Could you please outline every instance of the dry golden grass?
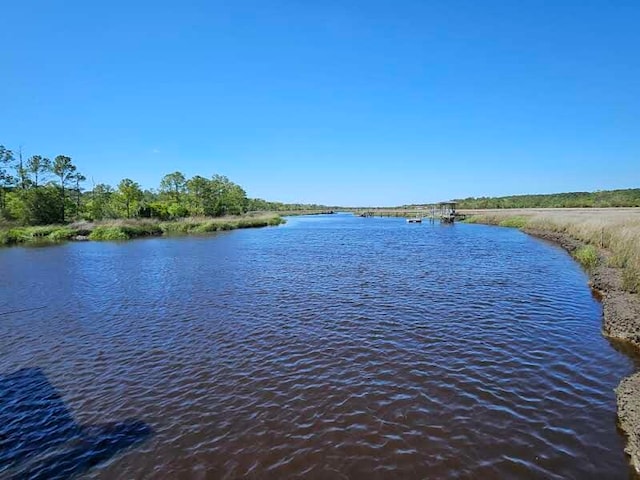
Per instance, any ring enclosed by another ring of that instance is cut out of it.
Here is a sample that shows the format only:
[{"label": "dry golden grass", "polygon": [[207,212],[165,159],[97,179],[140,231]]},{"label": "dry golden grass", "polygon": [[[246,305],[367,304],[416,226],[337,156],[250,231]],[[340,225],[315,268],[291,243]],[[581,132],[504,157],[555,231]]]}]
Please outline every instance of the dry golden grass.
[{"label": "dry golden grass", "polygon": [[623,287],[630,292],[640,292],[640,208],[612,208],[610,209],[524,209],[502,210],[470,210],[461,212],[470,215],[469,223],[482,223],[563,233],[582,242],[602,249],[608,253],[607,260],[610,265],[622,269]]}]

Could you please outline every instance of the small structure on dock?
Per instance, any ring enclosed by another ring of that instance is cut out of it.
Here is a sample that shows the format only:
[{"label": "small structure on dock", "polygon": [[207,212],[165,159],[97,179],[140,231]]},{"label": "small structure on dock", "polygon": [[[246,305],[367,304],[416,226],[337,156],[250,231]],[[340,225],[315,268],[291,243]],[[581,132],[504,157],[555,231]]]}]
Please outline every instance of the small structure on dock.
[{"label": "small structure on dock", "polygon": [[441,202],[437,204],[438,209],[439,213],[438,214],[442,223],[454,223],[456,216],[456,210],[457,202],[451,201],[446,202]]},{"label": "small structure on dock", "polygon": [[429,206],[430,214],[429,216],[431,221],[440,220],[441,223],[453,224],[456,219],[464,219],[464,216],[459,214],[456,210],[457,202],[453,201],[449,201],[445,202],[440,202]]}]

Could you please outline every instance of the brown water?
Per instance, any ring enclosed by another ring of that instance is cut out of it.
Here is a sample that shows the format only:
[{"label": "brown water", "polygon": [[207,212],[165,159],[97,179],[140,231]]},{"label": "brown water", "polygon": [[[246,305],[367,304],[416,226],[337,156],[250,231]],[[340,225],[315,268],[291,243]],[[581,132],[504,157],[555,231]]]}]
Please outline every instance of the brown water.
[{"label": "brown water", "polygon": [[623,452],[623,438],[616,432],[614,387],[634,367],[629,359],[615,351],[601,336],[601,306],[591,297],[584,274],[564,251],[510,229],[470,225],[408,225],[401,219],[368,219],[341,215],[293,218],[283,227],[231,232],[215,236],[143,240],[124,243],[72,243],[50,248],[13,248],[0,250],[0,312],[39,307],[43,309],[0,315],[0,478],[302,478],[627,478],[629,470]]}]

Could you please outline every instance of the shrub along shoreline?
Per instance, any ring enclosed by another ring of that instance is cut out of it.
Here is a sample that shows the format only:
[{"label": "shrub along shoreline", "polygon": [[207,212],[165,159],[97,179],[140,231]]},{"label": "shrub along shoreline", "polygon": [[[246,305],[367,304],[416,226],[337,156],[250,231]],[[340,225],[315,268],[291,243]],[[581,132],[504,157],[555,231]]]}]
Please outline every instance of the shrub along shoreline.
[{"label": "shrub along shoreline", "polygon": [[[516,212],[465,212],[468,216],[466,222],[518,228],[531,235],[552,241],[565,249],[585,268],[590,278],[590,286],[599,294],[603,307],[603,320],[602,333],[624,352],[637,358],[640,353],[640,212],[636,210],[600,212],[528,212],[522,211]],[[640,475],[640,371],[622,379],[616,390],[618,426],[628,439],[625,450],[636,473]]]},{"label": "shrub along shoreline", "polygon": [[255,228],[280,225],[286,222],[280,215],[272,214],[218,217],[191,217],[170,221],[161,221],[149,219],[112,220],[96,222],[77,222],[66,225],[54,225],[21,227],[13,226],[0,229],[0,245],[5,246],[28,244],[36,244],[57,243],[65,241],[84,241],[88,240],[107,241],[126,240],[143,237],[200,234],[246,228]]}]

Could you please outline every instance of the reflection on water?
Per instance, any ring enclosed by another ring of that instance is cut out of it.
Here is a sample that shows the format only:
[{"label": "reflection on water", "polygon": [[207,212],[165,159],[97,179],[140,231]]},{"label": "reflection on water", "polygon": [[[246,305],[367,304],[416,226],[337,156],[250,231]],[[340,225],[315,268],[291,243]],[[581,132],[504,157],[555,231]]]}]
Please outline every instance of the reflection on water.
[{"label": "reflection on water", "polygon": [[[109,243],[68,244],[54,249],[6,249],[0,251],[0,312],[46,304],[46,309],[0,317],[0,372],[31,372],[27,368],[39,364],[59,393],[41,409],[58,420],[37,420],[21,434],[29,441],[16,448],[16,433],[2,434],[2,468],[14,469],[44,455],[49,466],[93,478],[603,478],[627,478],[622,438],[616,433],[614,387],[632,369],[631,361],[611,348],[601,335],[601,307],[587,289],[585,276],[565,252],[513,230],[479,226],[408,225],[401,219],[367,219],[339,216],[292,218],[285,227],[232,232],[216,236]],[[122,441],[100,443],[109,454],[89,462],[60,460],[56,455],[90,443],[96,432],[76,425],[109,425],[127,418],[140,419],[126,427],[104,427]]]}]

